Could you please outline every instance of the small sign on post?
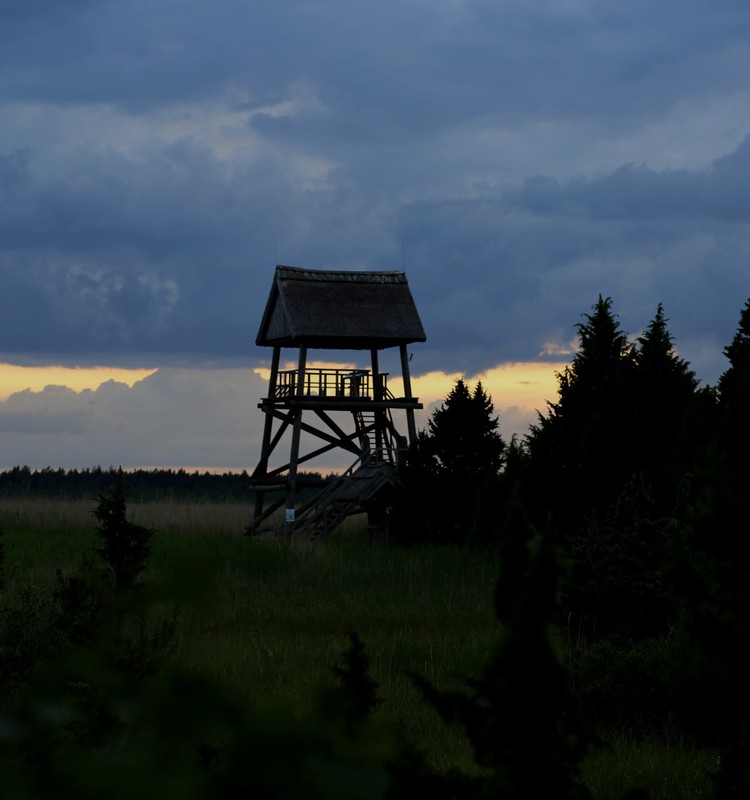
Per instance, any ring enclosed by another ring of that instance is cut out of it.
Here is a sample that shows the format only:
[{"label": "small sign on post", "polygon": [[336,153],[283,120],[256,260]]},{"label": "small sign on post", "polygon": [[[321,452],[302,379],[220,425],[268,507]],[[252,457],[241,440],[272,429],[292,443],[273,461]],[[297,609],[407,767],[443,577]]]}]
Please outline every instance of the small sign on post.
[{"label": "small sign on post", "polygon": [[295,523],[295,508],[287,508],[285,511],[285,523]]}]

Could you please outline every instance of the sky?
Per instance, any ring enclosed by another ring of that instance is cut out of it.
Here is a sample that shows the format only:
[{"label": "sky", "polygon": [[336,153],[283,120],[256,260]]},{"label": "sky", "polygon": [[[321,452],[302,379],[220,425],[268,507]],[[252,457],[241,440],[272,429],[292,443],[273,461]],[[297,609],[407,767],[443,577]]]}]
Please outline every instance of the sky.
[{"label": "sky", "polygon": [[723,355],[750,292],[750,7],[745,0],[345,0],[35,0],[0,0],[0,466],[202,466],[253,469],[263,418],[258,408],[270,353],[253,344],[276,264],[329,269],[404,269],[429,339],[412,347],[415,385],[426,406],[421,425],[458,376],[483,381],[492,395],[504,435],[523,434],[557,389],[554,374],[572,357],[576,325],[601,295],[610,297],[624,331],[637,336],[663,304],[675,345],[703,383],[714,383],[727,365]]}]

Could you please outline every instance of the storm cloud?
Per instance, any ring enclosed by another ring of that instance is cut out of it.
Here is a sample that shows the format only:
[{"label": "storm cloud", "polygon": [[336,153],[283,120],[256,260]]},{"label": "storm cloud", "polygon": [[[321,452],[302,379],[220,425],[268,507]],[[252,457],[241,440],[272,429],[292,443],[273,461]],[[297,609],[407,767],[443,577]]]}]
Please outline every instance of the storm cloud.
[{"label": "storm cloud", "polygon": [[[576,323],[600,293],[612,296],[625,329],[640,331],[663,301],[679,348],[708,381],[723,368],[721,354],[750,289],[747,267],[750,250],[750,10],[745,2],[588,2],[449,0],[361,4],[228,0],[222,4],[78,0],[64,4],[4,2],[0,11],[0,360],[31,364],[52,362],[164,365],[250,364],[265,356],[253,344],[275,263],[312,267],[406,269],[428,336],[413,367],[475,374],[500,362],[537,359],[550,343],[568,343]],[[77,406],[66,420],[72,437],[89,412]]]}]

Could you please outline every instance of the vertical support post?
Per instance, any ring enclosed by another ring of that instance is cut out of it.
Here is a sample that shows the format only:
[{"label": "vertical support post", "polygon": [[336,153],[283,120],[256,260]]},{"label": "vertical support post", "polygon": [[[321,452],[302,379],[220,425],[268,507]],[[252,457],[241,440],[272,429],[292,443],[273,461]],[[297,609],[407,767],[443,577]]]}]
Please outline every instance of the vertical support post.
[{"label": "vertical support post", "polygon": [[[295,519],[295,509],[294,504],[297,479],[297,472],[301,431],[301,423],[302,409],[298,407],[294,409],[294,417],[288,478],[285,511],[285,530],[287,538],[291,538],[294,529]],[[307,347],[303,345],[300,348],[295,397],[300,398],[304,392],[307,351]]]},{"label": "vertical support post", "polygon": [[373,385],[373,399],[377,401],[382,399],[382,390],[378,379],[379,371],[378,350],[374,347],[371,351],[371,365]]},{"label": "vertical support post", "polygon": [[281,346],[276,345],[273,352],[269,382],[269,397],[272,398],[275,396],[278,379],[278,373],[279,369]]},{"label": "vertical support post", "polygon": [[[413,397],[409,369],[409,363],[407,346],[401,343],[400,348],[401,364],[405,398],[410,399]],[[417,437],[414,410],[410,408],[406,410],[409,444],[415,443]]]},{"label": "vertical support post", "polygon": [[[379,371],[379,356],[377,348],[371,348],[371,363],[373,396],[373,400],[376,402],[384,400],[383,387],[380,380]],[[383,411],[376,408],[373,417],[375,425],[377,461],[385,461],[384,444],[384,434]]]},{"label": "vertical support post", "polygon": [[[266,476],[269,456],[268,449],[270,445],[273,423],[273,418],[270,413],[266,413],[262,443],[260,461],[254,473],[262,479]],[[276,392],[281,346],[274,346],[269,383],[268,399],[272,402]],[[262,515],[264,502],[264,491],[256,489],[254,515],[254,521]]]}]

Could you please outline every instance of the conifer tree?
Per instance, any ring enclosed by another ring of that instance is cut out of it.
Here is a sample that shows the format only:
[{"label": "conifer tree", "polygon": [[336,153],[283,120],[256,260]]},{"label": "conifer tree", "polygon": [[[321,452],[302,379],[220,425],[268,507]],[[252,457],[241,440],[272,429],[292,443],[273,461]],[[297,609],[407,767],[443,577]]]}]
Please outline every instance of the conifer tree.
[{"label": "conifer tree", "polygon": [[131,586],[144,568],[150,551],[149,542],[153,531],[127,520],[126,492],[122,470],[119,468],[115,485],[110,493],[98,495],[97,504],[92,513],[101,524],[96,531],[104,543],[97,551],[113,571],[117,588],[126,588]]},{"label": "conifer tree", "polygon": [[656,398],[662,392],[668,392],[670,397],[676,394],[681,397],[697,388],[697,381],[687,362],[675,353],[673,338],[667,328],[667,319],[664,314],[663,304],[659,303],[654,317],[643,334],[637,340],[637,347],[635,351],[635,359],[642,382],[651,387]]},{"label": "conifer tree", "polygon": [[[468,544],[473,536],[473,519],[478,499],[495,480],[502,466],[505,444],[498,430],[499,424],[492,401],[480,382],[471,393],[465,382],[459,379],[449,393],[444,404],[433,412],[424,441],[427,453],[432,457],[432,505],[437,515],[433,527],[437,541],[456,544]],[[434,497],[440,497],[440,504],[435,504]]]},{"label": "conifer tree", "polygon": [[731,364],[720,378],[718,384],[720,447],[727,457],[731,469],[742,484],[750,475],[750,298],[741,312],[739,326],[730,344],[724,350],[724,354]]},{"label": "conifer tree", "polygon": [[394,541],[407,544],[420,542],[445,543],[463,545],[481,542],[473,538],[473,516],[478,498],[496,478],[503,464],[505,443],[499,431],[499,420],[495,414],[492,399],[479,382],[472,392],[463,380],[459,379],[448,394],[443,405],[433,411],[426,430],[420,432],[400,471],[403,487],[393,506],[391,518],[391,534]]},{"label": "conifer tree", "polygon": [[684,553],[685,563],[680,587],[685,610],[679,630],[682,647],[676,682],[691,703],[682,705],[695,730],[721,751],[721,758],[716,781],[716,797],[747,797],[750,792],[750,687],[747,678],[750,668],[750,545],[748,538],[750,454],[750,299],[741,312],[739,325],[731,343],[723,350],[730,364],[719,380],[717,434],[713,450],[701,477],[696,504],[696,515]]},{"label": "conifer tree", "polygon": [[5,556],[3,537],[3,530],[0,526],[0,591],[2,591],[4,587],[4,578]]},{"label": "conifer tree", "polygon": [[678,488],[685,475],[693,468],[697,454],[703,445],[708,423],[701,419],[697,393],[698,382],[688,363],[675,353],[672,337],[667,328],[667,322],[661,302],[655,316],[645,331],[637,340],[634,356],[636,368],[633,398],[635,421],[632,433],[637,443],[637,468],[651,494],[655,514],[662,515],[671,513],[677,498]]},{"label": "conifer tree", "polygon": [[632,393],[635,367],[634,352],[612,311],[612,300],[600,295],[591,314],[584,314],[585,321],[577,325],[579,348],[570,365],[558,374],[558,401],[548,403],[548,415],[539,414],[539,424],[533,427],[528,439],[533,505],[544,515],[550,511],[554,513],[565,540],[581,528],[587,515],[610,505],[633,470],[634,457]]},{"label": "conifer tree", "polygon": [[487,476],[498,472],[502,464],[505,444],[498,430],[499,421],[494,412],[492,400],[479,381],[472,394],[464,381],[459,379],[446,397],[445,403],[434,411],[428,423],[431,453],[437,460],[437,469],[452,479],[480,480]]}]

